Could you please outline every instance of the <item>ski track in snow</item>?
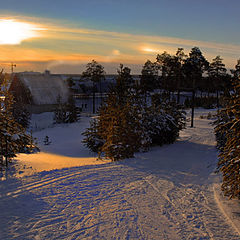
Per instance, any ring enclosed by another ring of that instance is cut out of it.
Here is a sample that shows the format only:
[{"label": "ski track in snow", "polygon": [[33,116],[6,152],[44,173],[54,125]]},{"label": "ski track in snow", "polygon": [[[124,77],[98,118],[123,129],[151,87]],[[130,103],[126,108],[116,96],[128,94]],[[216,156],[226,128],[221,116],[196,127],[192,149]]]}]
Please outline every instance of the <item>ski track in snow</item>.
[{"label": "ski track in snow", "polygon": [[206,124],[206,119],[198,120],[196,128],[184,130],[179,141],[175,144],[152,149],[149,153],[136,154],[136,158],[110,164],[80,167],[38,173],[34,175],[17,179],[9,179],[8,185],[0,182],[0,239],[34,239],[38,240],[47,239],[161,239],[191,240],[220,239],[240,240],[240,237],[220,210],[214,196],[213,185],[218,179],[213,173],[216,156],[212,127]]}]

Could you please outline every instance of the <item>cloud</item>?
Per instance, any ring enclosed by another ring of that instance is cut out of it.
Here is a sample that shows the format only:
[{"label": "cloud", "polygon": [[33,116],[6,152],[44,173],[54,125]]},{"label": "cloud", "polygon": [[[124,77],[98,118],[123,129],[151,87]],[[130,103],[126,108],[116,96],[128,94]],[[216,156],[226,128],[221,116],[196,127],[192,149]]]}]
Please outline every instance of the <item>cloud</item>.
[{"label": "cloud", "polygon": [[67,28],[63,28],[59,26],[49,26],[48,31],[49,29],[48,37],[58,38],[67,40],[67,39],[83,41],[85,40],[89,41],[100,42],[98,43],[107,42],[111,42],[116,44],[120,44],[120,46],[131,46],[131,47],[137,43],[140,45],[145,44],[145,45],[150,44],[165,46],[172,49],[178,47],[184,47],[191,48],[196,46],[208,49],[212,49],[213,51],[233,53],[240,53],[240,45],[205,41],[193,40],[186,39],[161,36],[143,35],[124,33],[108,31],[96,30],[91,29]]},{"label": "cloud", "polygon": [[[37,68],[36,62],[41,62],[41,67],[53,68],[64,65],[70,65],[74,66],[88,62],[94,59],[103,63],[116,63],[135,64],[140,65],[144,63],[147,59],[154,60],[157,54],[166,51],[170,53],[175,53],[178,47],[184,47],[186,54],[193,46],[199,46],[209,61],[217,55],[221,55],[227,65],[232,66],[240,54],[240,45],[184,39],[162,36],[153,36],[110,31],[105,31],[93,29],[71,27],[74,25],[64,23],[49,19],[36,19],[26,18],[25,22],[23,17],[19,19],[15,17],[16,21],[24,22],[37,26],[36,30],[38,34],[33,38],[27,38],[23,40],[21,45],[0,45],[0,64],[7,64],[14,61],[18,63],[19,69],[31,65],[32,61],[32,67]],[[41,25],[37,24],[41,21]]]}]

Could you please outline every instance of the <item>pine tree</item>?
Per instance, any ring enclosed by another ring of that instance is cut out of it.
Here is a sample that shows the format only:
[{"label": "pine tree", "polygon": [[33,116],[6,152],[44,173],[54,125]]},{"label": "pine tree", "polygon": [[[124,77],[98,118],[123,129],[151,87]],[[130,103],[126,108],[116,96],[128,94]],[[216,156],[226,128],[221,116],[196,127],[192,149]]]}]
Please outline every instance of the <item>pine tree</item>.
[{"label": "pine tree", "polygon": [[221,171],[223,176],[222,189],[225,195],[231,198],[236,197],[240,199],[240,78],[234,80],[234,91],[230,97],[230,98],[225,109],[220,111],[221,117],[219,122],[215,129],[215,133],[220,134],[220,141],[219,141],[221,153],[219,155],[218,170]]},{"label": "pine tree", "polygon": [[142,69],[141,74],[140,84],[141,88],[142,91],[145,96],[145,98],[147,97],[147,93],[152,91],[159,86],[156,86],[159,84],[157,83],[158,77],[158,72],[156,64],[151,62],[150,60],[147,60]]},{"label": "pine tree", "polygon": [[57,100],[57,106],[54,112],[54,122],[55,124],[66,123],[67,115],[67,108],[66,103],[65,105],[62,101],[62,99],[60,95],[58,95]]},{"label": "pine tree", "polygon": [[99,116],[91,126],[96,126],[87,130],[84,134],[87,138],[84,142],[93,149],[97,148],[100,157],[103,152],[106,158],[110,158],[112,161],[133,157],[134,154],[140,147],[141,138],[138,129],[139,125],[138,120],[138,111],[135,102],[136,96],[135,91],[130,87],[132,78],[130,74],[130,69],[121,65],[118,71],[118,76],[116,85],[110,91],[107,99],[104,105],[99,110]]},{"label": "pine tree", "polygon": [[15,119],[17,123],[19,123],[22,127],[26,129],[29,126],[30,122],[30,117],[31,117],[29,112],[26,107],[22,101],[14,101],[12,110],[13,112],[14,119]]},{"label": "pine tree", "polygon": [[8,160],[13,157],[15,157],[17,153],[22,152],[26,152],[33,147],[31,144],[31,136],[28,135],[25,128],[15,120],[12,109],[14,101],[13,97],[9,91],[8,92],[8,87],[9,83],[5,77],[0,87],[0,107],[1,105],[0,112],[0,156],[3,156],[5,158],[6,166],[8,165]]},{"label": "pine tree", "polygon": [[238,59],[237,62],[236,66],[235,64],[235,69],[232,69],[231,72],[234,76],[235,79],[238,79],[240,76],[240,59]]},{"label": "pine tree", "polygon": [[101,87],[101,81],[105,79],[105,74],[104,67],[100,64],[94,60],[91,61],[93,62],[91,62],[86,65],[86,69],[82,74],[82,79],[85,80],[89,80],[91,81],[93,85],[92,84],[93,102],[93,114],[95,114],[95,98],[96,88],[96,83],[100,83],[100,89]]},{"label": "pine tree", "polygon": [[161,88],[166,89],[164,90],[169,90],[169,81],[171,73],[171,69],[170,64],[169,64],[172,59],[172,56],[165,51],[161,54],[158,54],[156,59],[156,63],[161,74]]},{"label": "pine tree", "polygon": [[118,76],[116,85],[110,92],[107,100],[105,105],[100,108],[99,115],[99,131],[101,138],[105,141],[101,149],[101,152],[104,152],[105,156],[113,160],[113,161],[122,159],[127,158],[133,157],[134,153],[139,149],[139,138],[138,134],[137,129],[138,124],[136,114],[136,109],[133,102],[134,100],[132,89],[129,85],[131,85],[131,80],[130,69],[121,65],[118,71]]},{"label": "pine tree", "polygon": [[101,150],[101,148],[103,145],[105,141],[101,138],[100,133],[100,131],[98,117],[96,117],[91,121],[90,122],[90,127],[86,129],[84,133],[83,134],[84,138],[82,142],[83,142],[83,144],[93,152],[98,153],[100,154]]},{"label": "pine tree", "polygon": [[149,129],[151,129],[152,144],[155,145],[171,144],[176,140],[179,135],[179,131],[185,127],[186,118],[185,116],[186,112],[181,109],[183,108],[181,105],[177,104],[175,100],[170,100],[166,94],[156,94],[152,96],[152,100],[153,104],[150,109],[149,118]]},{"label": "pine tree", "polygon": [[180,101],[180,93],[181,89],[184,79],[183,68],[184,62],[187,56],[184,52],[184,49],[182,48],[178,48],[176,54],[174,58],[176,59],[175,62],[176,62],[175,66],[173,70],[174,72],[174,76],[176,80],[175,79],[176,84],[175,88],[176,88],[178,93],[177,94],[177,102],[179,105]]},{"label": "pine tree", "polygon": [[80,112],[81,114],[80,108],[76,106],[75,100],[72,95],[71,95],[68,100],[67,105],[66,103],[66,108],[67,114],[65,122],[70,123],[78,122],[80,118]]},{"label": "pine tree", "polygon": [[217,143],[217,146],[216,146],[219,151],[222,152],[224,151],[224,148],[226,144],[227,138],[226,134],[228,130],[227,125],[226,124],[231,121],[231,117],[227,115],[226,109],[222,109],[220,110],[219,110],[216,116],[217,116],[217,121],[216,119],[213,123],[214,126],[215,124],[215,135]]},{"label": "pine tree", "polygon": [[186,56],[183,48],[178,48],[176,53],[175,55],[171,55],[166,52],[165,52],[160,55],[158,53],[157,58],[155,65],[156,64],[161,73],[162,88],[166,90],[166,91],[173,92],[177,91],[178,92],[177,99],[178,104],[180,100],[180,88],[183,82],[183,66]]},{"label": "pine tree", "polygon": [[226,76],[226,71],[225,64],[222,63],[222,58],[221,60],[220,56],[215,56],[217,57],[213,59],[211,64],[210,64],[208,69],[208,73],[210,80],[210,81],[213,85],[213,87],[217,94],[217,106],[219,109],[219,91],[223,89],[224,85],[224,79]]},{"label": "pine tree", "polygon": [[198,47],[193,47],[195,48],[192,48],[189,54],[189,56],[185,61],[183,66],[183,70],[186,80],[187,78],[188,87],[192,89],[192,112],[191,123],[191,127],[193,127],[194,112],[195,96],[196,87],[198,86],[200,82],[202,82],[203,77],[202,77],[204,72],[208,70],[209,64],[208,62],[203,55],[201,51]]},{"label": "pine tree", "polygon": [[179,131],[184,127],[184,121],[185,119],[182,112],[176,108],[174,108],[174,104],[169,102],[164,103],[160,101],[160,104],[155,104],[152,106],[148,106],[143,100],[144,98],[137,88],[129,87],[126,80],[130,78],[127,75],[124,67],[120,65],[116,86],[111,89],[104,105],[99,110],[99,116],[92,121],[90,128],[87,129],[84,134],[85,138],[83,142],[89,148],[93,151],[98,152],[99,156],[103,153],[108,158],[114,161],[117,160],[133,157],[135,152],[142,151],[147,151],[151,145],[155,144],[160,145],[174,142],[178,136]]},{"label": "pine tree", "polygon": [[80,117],[80,108],[76,106],[75,101],[72,95],[68,98],[68,102],[63,104],[61,96],[58,96],[57,101],[57,106],[54,112],[54,123],[58,124],[65,123],[73,123],[79,121]]}]

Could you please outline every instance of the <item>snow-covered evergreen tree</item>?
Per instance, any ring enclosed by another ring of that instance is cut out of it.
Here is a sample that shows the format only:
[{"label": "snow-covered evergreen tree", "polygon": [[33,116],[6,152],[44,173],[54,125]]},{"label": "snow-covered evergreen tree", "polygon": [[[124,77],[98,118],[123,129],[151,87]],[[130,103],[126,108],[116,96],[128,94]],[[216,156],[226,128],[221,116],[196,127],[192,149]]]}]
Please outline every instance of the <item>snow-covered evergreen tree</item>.
[{"label": "snow-covered evergreen tree", "polygon": [[63,123],[71,123],[79,121],[80,117],[80,108],[76,106],[75,101],[72,95],[69,98],[67,103],[63,103],[61,97],[62,96],[58,96],[57,102],[57,106],[54,112],[54,123],[58,124]]},{"label": "snow-covered evergreen tree", "polygon": [[67,123],[71,123],[78,122],[80,118],[80,112],[81,114],[80,108],[76,106],[75,100],[72,95],[71,95],[68,100],[66,107],[67,112],[66,121]]},{"label": "snow-covered evergreen tree", "polygon": [[31,117],[29,112],[26,107],[23,103],[22,101],[14,101],[13,108],[13,115],[16,121],[17,122],[24,128],[28,128],[28,127],[30,123],[30,117]]},{"label": "snow-covered evergreen tree", "polygon": [[223,178],[222,189],[225,195],[231,198],[236,197],[240,199],[240,78],[234,80],[234,91],[230,97],[226,107],[218,114],[219,117],[218,124],[215,129],[219,147],[221,151],[219,155],[218,170],[223,173]]},{"label": "snow-covered evergreen tree", "polygon": [[12,111],[14,100],[13,102],[13,97],[8,90],[8,86],[9,84],[8,79],[4,78],[0,87],[0,107],[1,105],[0,112],[0,156],[3,156],[5,159],[6,165],[8,165],[8,159],[14,157],[16,153],[23,152],[28,152],[29,149],[33,147],[30,135],[26,134],[26,129],[20,124],[16,121],[13,115],[13,111]]},{"label": "snow-covered evergreen tree", "polygon": [[177,104],[175,100],[171,100],[169,96],[164,93],[162,94],[156,94],[152,96],[152,104],[149,115],[150,117],[149,122],[152,130],[152,134],[151,136],[153,144],[160,145],[173,143],[179,135],[179,131],[183,129],[185,126],[186,117],[185,116],[186,112],[181,109],[183,108],[181,105]]},{"label": "snow-covered evergreen tree", "polygon": [[66,103],[65,105],[62,101],[62,99],[60,95],[57,98],[57,106],[54,112],[54,123],[58,124],[62,123],[66,123],[67,115],[67,110]]},{"label": "snow-covered evergreen tree", "polygon": [[93,152],[98,153],[103,145],[104,144],[104,140],[100,137],[99,128],[99,124],[98,117],[95,117],[90,123],[90,127],[86,129],[86,130],[83,134],[83,135],[85,138],[83,140],[83,144]]},{"label": "snow-covered evergreen tree", "polygon": [[100,108],[98,117],[91,123],[91,127],[84,133],[85,138],[83,142],[89,148],[93,151],[100,153],[98,154],[104,153],[104,156],[113,160],[112,161],[133,157],[135,152],[148,150],[151,145],[156,144],[161,145],[175,141],[179,132],[184,125],[184,117],[182,112],[172,106],[170,102],[164,104],[162,103],[157,106],[147,106],[144,100],[144,96],[141,96],[138,89],[131,87],[127,84],[126,77],[129,78],[126,74],[125,69],[121,64],[118,76],[116,86],[112,88],[104,105]]}]

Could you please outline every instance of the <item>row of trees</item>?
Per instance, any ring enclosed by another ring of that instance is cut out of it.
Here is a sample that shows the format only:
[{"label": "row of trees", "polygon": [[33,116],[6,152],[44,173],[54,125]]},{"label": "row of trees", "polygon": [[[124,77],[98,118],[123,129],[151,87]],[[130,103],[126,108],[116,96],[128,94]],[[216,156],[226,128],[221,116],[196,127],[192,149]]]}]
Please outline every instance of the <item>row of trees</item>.
[{"label": "row of trees", "polygon": [[34,143],[33,139],[31,135],[26,133],[27,115],[25,119],[25,112],[17,113],[14,107],[14,100],[12,94],[8,91],[9,82],[4,74],[1,71],[0,78],[0,161],[2,165],[5,158],[6,167],[10,158],[15,157],[17,153],[24,152],[32,152],[36,147]]},{"label": "row of trees", "polygon": [[142,70],[141,83],[149,92],[155,88],[162,88],[171,91],[176,91],[196,89],[207,92],[217,92],[217,94],[219,90],[224,90],[225,86],[229,84],[230,75],[228,75],[223,60],[220,56],[216,56],[210,64],[203,55],[201,51],[198,47],[193,47],[188,55],[185,54],[183,48],[178,48],[178,49],[175,55],[171,55],[166,52],[157,55],[156,61],[152,62],[148,60],[144,65]]},{"label": "row of trees", "polygon": [[133,157],[135,152],[142,151],[147,151],[151,145],[159,145],[173,143],[178,136],[179,132],[185,125],[185,118],[184,113],[176,102],[170,102],[169,98],[163,99],[163,96],[155,95],[151,105],[146,104],[142,95],[141,89],[131,84],[133,80],[132,79],[129,68],[120,65],[120,69],[118,71],[118,76],[116,80],[116,85],[112,87],[104,104],[100,107],[98,116],[91,123],[89,128],[84,132],[84,143],[91,151],[99,153],[98,154],[100,158],[103,153],[104,156],[113,160],[112,161]]},{"label": "row of trees", "polygon": [[[166,52],[157,55],[155,62],[147,60],[143,66],[140,77],[140,87],[146,98],[146,96],[155,89],[163,89],[170,92],[178,92],[177,101],[179,104],[180,92],[183,91],[192,91],[194,96],[196,90],[203,92],[212,93],[216,93],[217,97],[217,105],[219,108],[219,93],[220,91],[224,92],[227,87],[228,89],[231,85],[230,83],[231,75],[228,74],[222,59],[220,56],[217,56],[209,63],[198,47],[193,47],[187,56],[184,52],[184,48],[178,48],[175,55],[172,55]],[[104,67],[94,60],[86,65],[86,69],[82,74],[82,80],[91,80],[93,84],[92,88],[93,94],[93,113],[95,113],[95,101],[96,83],[101,83],[105,78],[105,74]],[[236,66],[240,67],[240,60]]]},{"label": "row of trees", "polygon": [[[220,56],[216,56],[211,63],[208,62],[198,47],[193,47],[188,55],[186,55],[183,48],[178,48],[178,49],[175,55],[171,55],[166,52],[157,55],[155,62],[147,60],[143,66],[141,73],[141,85],[143,90],[147,92],[159,88],[165,89],[171,91],[186,89],[187,90],[194,88],[208,92],[215,92],[221,90],[223,90],[226,85],[230,86],[229,80],[231,77],[227,73],[223,60]],[[91,80],[93,84],[92,88],[96,90],[96,83],[102,82],[105,78],[105,74],[104,67],[93,59],[92,61],[86,65],[86,70],[82,74],[82,80]],[[240,67],[240,60],[236,66]]]}]

